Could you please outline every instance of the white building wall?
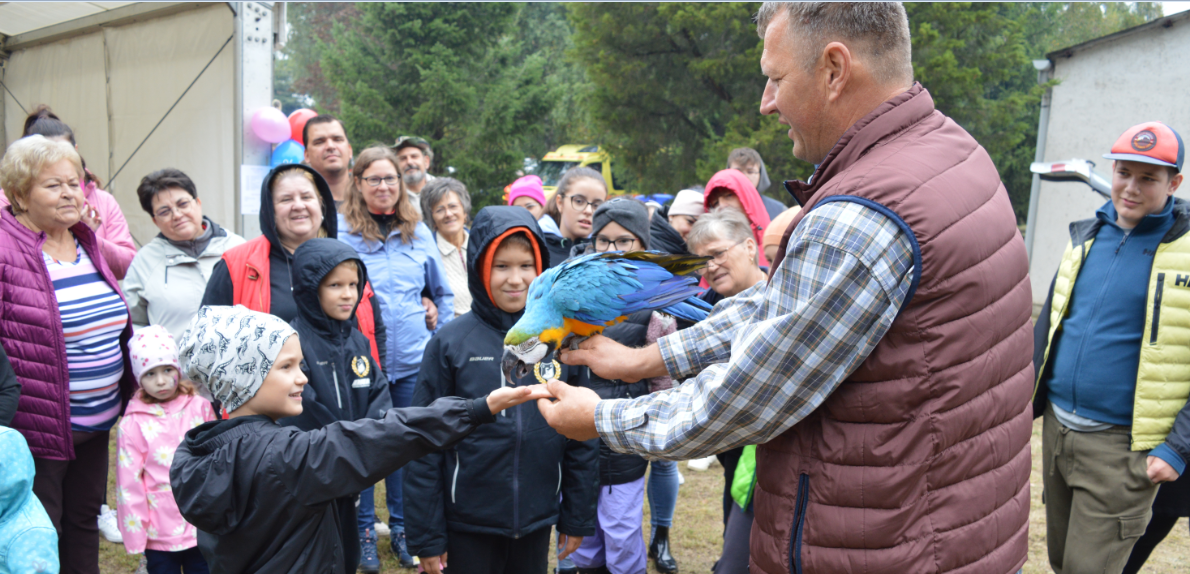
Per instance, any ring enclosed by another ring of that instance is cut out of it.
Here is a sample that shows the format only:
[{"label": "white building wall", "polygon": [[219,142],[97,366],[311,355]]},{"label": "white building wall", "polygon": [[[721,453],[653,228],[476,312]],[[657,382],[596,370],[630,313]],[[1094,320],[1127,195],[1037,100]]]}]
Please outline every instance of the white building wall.
[{"label": "white building wall", "polygon": [[[1111,161],[1102,158],[1120,134],[1133,125],[1147,121],[1161,121],[1173,127],[1190,145],[1190,19],[1179,19],[1169,28],[1156,27],[1092,46],[1069,57],[1055,57],[1053,77],[1061,82],[1053,89],[1044,161],[1082,158],[1097,162],[1096,171],[1111,180]],[[1037,219],[1030,271],[1035,306],[1043,303],[1069,237],[1070,222],[1092,217],[1105,200],[1082,183],[1050,182],[1042,181],[1039,193]],[[1190,185],[1183,184],[1176,196],[1190,199]]]},{"label": "white building wall", "polygon": [[[234,15],[224,2],[184,12],[101,29],[95,32],[15,51],[6,66],[4,81],[27,109],[45,102],[75,131],[80,154],[118,201],[138,245],[153,239],[159,231],[139,205],[135,190],[143,176],[157,169],[174,166],[194,179],[206,215],[232,230],[241,216],[236,196],[236,139],[241,131],[235,124],[235,46],[232,40],[146,142],[145,137],[234,33]],[[12,97],[5,93],[3,128],[8,142],[20,137],[25,115]],[[113,183],[111,177],[127,162]]]}]

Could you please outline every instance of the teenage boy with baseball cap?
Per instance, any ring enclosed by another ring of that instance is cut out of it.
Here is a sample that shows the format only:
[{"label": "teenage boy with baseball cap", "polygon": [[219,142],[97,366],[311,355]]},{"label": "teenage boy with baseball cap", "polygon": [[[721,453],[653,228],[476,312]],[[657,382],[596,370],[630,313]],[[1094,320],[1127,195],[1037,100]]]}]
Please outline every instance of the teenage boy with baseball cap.
[{"label": "teenage boy with baseball cap", "polygon": [[1043,467],[1049,559],[1055,573],[1121,572],[1134,543],[1146,530],[1158,484],[1177,479],[1190,457],[1190,332],[1190,203],[1172,197],[1182,181],[1185,147],[1178,133],[1160,122],[1149,122],[1129,128],[1103,157],[1113,160],[1112,197],[1092,218],[1070,224],[1071,238],[1035,328],[1035,364],[1037,375],[1033,415],[1043,417]]}]

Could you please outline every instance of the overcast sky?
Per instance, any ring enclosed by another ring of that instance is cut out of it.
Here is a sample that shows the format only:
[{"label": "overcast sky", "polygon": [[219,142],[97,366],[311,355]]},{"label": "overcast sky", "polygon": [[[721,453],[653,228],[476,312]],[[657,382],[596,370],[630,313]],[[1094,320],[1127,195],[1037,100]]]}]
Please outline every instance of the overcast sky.
[{"label": "overcast sky", "polygon": [[1190,2],[1162,2],[1164,14],[1167,16],[1172,14],[1190,9]]}]

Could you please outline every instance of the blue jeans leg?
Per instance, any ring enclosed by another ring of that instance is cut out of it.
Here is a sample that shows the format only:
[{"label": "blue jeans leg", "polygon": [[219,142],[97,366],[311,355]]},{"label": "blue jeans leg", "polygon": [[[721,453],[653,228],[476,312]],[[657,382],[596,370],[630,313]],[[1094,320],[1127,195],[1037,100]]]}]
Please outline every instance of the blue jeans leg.
[{"label": "blue jeans leg", "polygon": [[[402,495],[403,469],[399,469],[385,478],[386,492],[386,503],[390,514],[389,525],[392,531],[404,530],[405,525],[403,511],[403,499]],[[417,377],[416,374],[390,381],[389,388],[394,408],[405,408],[411,405],[413,392]]]},{"label": "blue jeans leg", "polygon": [[362,537],[366,529],[372,528],[376,521],[374,494],[374,486],[371,486],[360,493],[358,509],[358,529]]},{"label": "blue jeans leg", "polygon": [[650,463],[651,467],[647,487],[647,496],[650,508],[652,526],[671,527],[679,490],[679,473],[676,461],[669,461],[655,460]]}]

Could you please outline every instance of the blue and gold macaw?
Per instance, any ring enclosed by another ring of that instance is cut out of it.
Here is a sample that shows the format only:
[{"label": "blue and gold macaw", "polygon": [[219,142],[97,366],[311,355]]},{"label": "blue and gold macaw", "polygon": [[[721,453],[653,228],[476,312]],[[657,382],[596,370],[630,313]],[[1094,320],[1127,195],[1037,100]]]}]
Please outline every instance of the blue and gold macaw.
[{"label": "blue and gold macaw", "polygon": [[594,253],[578,257],[546,271],[532,282],[523,316],[506,334],[502,369],[508,382],[527,375],[531,365],[549,360],[556,349],[565,346],[575,349],[579,342],[624,320],[628,315],[641,310],[658,310],[695,323],[706,317],[712,307],[695,296],[699,291],[697,271],[705,266],[707,258],[688,255],[674,255],[649,251]]}]

